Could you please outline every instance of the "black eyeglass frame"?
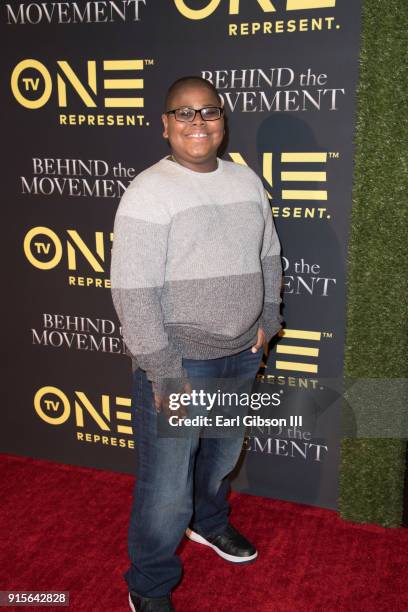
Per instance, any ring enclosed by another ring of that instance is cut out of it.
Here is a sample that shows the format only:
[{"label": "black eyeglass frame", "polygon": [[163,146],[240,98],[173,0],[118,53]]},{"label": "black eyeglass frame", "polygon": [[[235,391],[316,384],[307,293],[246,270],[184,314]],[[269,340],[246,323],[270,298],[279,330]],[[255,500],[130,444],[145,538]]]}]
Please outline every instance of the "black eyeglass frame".
[{"label": "black eyeglass frame", "polygon": [[[181,107],[167,111],[166,110],[165,115],[174,114],[175,120],[180,122],[187,123],[194,122],[196,117],[197,113],[200,113],[201,119],[204,121],[214,121],[218,120],[222,118],[224,113],[224,108],[216,106],[206,106],[200,109],[195,109],[191,107]],[[184,110],[186,109],[196,111],[192,119],[186,121],[181,119],[177,119],[176,115],[176,111],[180,110]],[[206,109],[216,109],[220,110],[220,116],[215,119],[207,119],[202,115],[202,111]]]}]

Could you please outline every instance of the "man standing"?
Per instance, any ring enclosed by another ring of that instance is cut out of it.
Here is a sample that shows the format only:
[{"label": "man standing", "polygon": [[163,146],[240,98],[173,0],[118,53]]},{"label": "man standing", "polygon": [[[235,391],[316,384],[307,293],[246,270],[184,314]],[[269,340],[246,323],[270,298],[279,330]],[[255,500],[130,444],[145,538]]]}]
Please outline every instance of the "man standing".
[{"label": "man standing", "polygon": [[242,436],[229,438],[165,437],[158,435],[157,412],[168,410],[168,396],[171,389],[192,389],[186,385],[190,377],[254,379],[259,368],[263,345],[279,331],[281,320],[279,313],[281,276],[280,246],[268,201],[261,181],[250,168],[217,158],[217,152],[225,134],[222,103],[213,85],[200,77],[185,77],[176,81],[168,90],[163,116],[164,136],[169,142],[171,154],[139,174],[131,183],[122,198],[115,219],[111,270],[112,296],[133,366],[132,419],[137,460],[135,489],[128,534],[130,566],[125,575],[129,588],[129,603],[132,610],[173,610],[171,591],[181,579],[181,562],[175,552],[185,532],[191,540],[210,547],[224,560],[236,563],[253,561],[257,555],[256,548],[228,522],[228,476],[237,462],[242,446]]}]

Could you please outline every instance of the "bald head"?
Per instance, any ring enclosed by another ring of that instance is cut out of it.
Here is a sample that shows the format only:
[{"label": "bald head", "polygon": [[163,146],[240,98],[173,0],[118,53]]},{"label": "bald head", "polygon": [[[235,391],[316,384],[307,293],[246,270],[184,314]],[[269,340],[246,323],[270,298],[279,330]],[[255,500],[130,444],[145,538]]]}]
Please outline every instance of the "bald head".
[{"label": "bald head", "polygon": [[165,112],[174,109],[173,102],[174,100],[183,90],[198,87],[202,87],[207,89],[210,96],[214,98],[214,104],[218,105],[221,101],[213,84],[201,77],[195,76],[187,76],[176,80],[168,89],[165,100]]}]

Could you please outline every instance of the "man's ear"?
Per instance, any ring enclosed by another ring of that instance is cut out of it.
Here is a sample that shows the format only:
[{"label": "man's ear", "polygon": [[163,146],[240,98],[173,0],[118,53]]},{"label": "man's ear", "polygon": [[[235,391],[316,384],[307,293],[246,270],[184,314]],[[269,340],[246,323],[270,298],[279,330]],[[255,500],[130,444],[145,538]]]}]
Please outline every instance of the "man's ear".
[{"label": "man's ear", "polygon": [[[220,101],[220,104],[221,108],[224,108],[224,101],[218,93],[218,97]],[[224,126],[223,134],[225,135],[226,131]]]},{"label": "man's ear", "polygon": [[163,124],[163,136],[166,140],[168,137],[168,114],[167,116],[164,112],[161,116]]}]

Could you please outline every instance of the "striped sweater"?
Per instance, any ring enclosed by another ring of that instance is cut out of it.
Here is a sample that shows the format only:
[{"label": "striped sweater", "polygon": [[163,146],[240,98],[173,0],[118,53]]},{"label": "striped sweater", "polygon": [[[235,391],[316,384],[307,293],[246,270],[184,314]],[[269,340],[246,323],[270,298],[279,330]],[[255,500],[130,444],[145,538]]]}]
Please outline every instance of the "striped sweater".
[{"label": "striped sweater", "polygon": [[263,328],[269,341],[279,329],[282,318],[279,313],[281,276],[280,246],[267,197],[261,181],[255,173],[247,167],[217,158],[218,166],[215,171],[202,173],[191,170],[165,157],[135,177],[122,197],[115,217],[111,267],[112,299],[121,324],[124,341],[132,361],[132,369],[143,368],[157,392],[164,394],[167,379],[185,379],[187,374],[182,366],[182,358],[211,359],[233,354],[249,348],[255,342],[258,328]]}]

